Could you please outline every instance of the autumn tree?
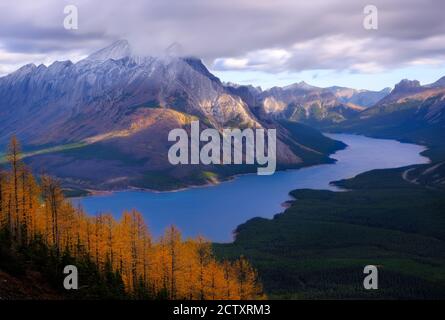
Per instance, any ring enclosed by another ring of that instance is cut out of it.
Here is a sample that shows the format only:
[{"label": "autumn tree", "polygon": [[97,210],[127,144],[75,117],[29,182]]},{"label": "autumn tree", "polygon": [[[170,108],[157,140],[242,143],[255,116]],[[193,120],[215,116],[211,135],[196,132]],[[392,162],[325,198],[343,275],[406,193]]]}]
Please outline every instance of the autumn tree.
[{"label": "autumn tree", "polygon": [[8,147],[7,158],[11,168],[10,174],[9,185],[9,189],[8,218],[8,224],[11,235],[20,243],[21,239],[20,233],[21,227],[20,223],[19,202],[19,179],[20,171],[22,167],[21,158],[21,151],[19,143],[16,137],[13,136]]},{"label": "autumn tree", "polygon": [[45,236],[47,243],[55,247],[58,253],[60,253],[60,247],[59,245],[60,235],[59,231],[60,227],[60,216],[63,200],[63,195],[58,182],[50,176],[45,175],[41,177],[42,183],[42,195],[44,200],[44,204],[45,230]]},{"label": "autumn tree", "polygon": [[199,278],[198,276],[199,294],[199,299],[203,300],[206,299],[206,289],[205,284],[206,272],[206,268],[208,264],[211,259],[211,248],[209,242],[199,236],[196,242],[197,259],[198,270]]},{"label": "autumn tree", "polygon": [[256,272],[245,258],[233,261],[218,261],[213,255],[211,243],[202,237],[183,240],[180,231],[174,226],[169,227],[157,242],[153,239],[141,214],[137,210],[124,211],[119,221],[110,214],[97,214],[91,217],[80,207],[75,207],[64,196],[60,183],[55,179],[47,175],[42,175],[38,184],[31,172],[21,160],[20,145],[14,136],[9,146],[7,155],[9,171],[0,170],[0,227],[8,233],[14,245],[23,247],[40,238],[56,262],[73,261],[88,266],[90,276],[97,275],[97,280],[116,287],[119,294],[124,290],[130,296],[137,299],[148,298],[191,299],[254,299],[263,297],[261,288]]},{"label": "autumn tree", "polygon": [[256,272],[245,257],[239,257],[241,258],[234,262],[233,268],[233,272],[236,276],[238,284],[239,299],[244,300],[248,299],[252,299],[256,297],[261,297],[262,293],[262,287],[258,281]]}]

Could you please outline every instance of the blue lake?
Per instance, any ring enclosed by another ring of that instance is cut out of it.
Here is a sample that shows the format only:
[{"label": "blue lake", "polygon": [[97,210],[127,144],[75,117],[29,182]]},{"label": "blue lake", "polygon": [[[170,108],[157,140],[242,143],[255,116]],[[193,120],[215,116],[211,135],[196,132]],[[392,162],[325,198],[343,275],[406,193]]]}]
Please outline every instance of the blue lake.
[{"label": "blue lake", "polygon": [[201,235],[215,242],[227,242],[233,240],[233,231],[237,226],[254,217],[270,218],[283,210],[282,203],[290,199],[289,190],[303,188],[336,190],[329,182],[352,177],[360,173],[374,169],[402,167],[408,165],[425,163],[429,162],[428,158],[419,155],[425,148],[418,145],[401,143],[394,140],[375,139],[357,135],[341,134],[326,134],[331,138],[342,141],[349,147],[330,156],[338,161],[334,164],[326,164],[295,170],[282,171],[270,176],[244,175],[218,185],[193,188],[171,192],[128,191],[116,192],[110,194],[90,196],[78,199],[88,213],[111,212],[117,219],[125,209],[137,209],[142,213],[153,235],[158,236],[171,224],[177,225],[185,237]]}]

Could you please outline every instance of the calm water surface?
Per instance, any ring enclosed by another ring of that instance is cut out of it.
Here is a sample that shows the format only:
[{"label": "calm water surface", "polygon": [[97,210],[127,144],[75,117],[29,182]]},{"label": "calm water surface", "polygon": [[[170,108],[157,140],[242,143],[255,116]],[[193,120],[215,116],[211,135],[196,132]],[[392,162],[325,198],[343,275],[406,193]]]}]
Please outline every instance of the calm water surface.
[{"label": "calm water surface", "polygon": [[273,176],[243,175],[233,180],[214,186],[202,187],[173,192],[164,192],[126,191],[103,195],[85,197],[78,200],[90,214],[96,214],[100,212],[111,212],[117,219],[123,210],[135,208],[141,212],[149,226],[150,230],[155,236],[159,236],[169,224],[173,224],[179,227],[185,236],[191,236],[202,235],[213,241],[220,242],[226,242],[231,241],[233,237],[232,233],[237,226],[254,217],[260,217],[271,218],[275,214],[283,211],[281,204],[290,198],[289,191],[302,188],[337,190],[328,183],[336,180],[350,178],[360,173],[374,169],[399,167],[414,164],[427,163],[428,159],[418,154],[426,148],[417,145],[400,143],[394,140],[375,139],[357,135],[341,134],[327,134],[331,138],[342,141],[349,146],[331,156],[338,161],[334,164],[326,164],[295,170],[276,172]]}]

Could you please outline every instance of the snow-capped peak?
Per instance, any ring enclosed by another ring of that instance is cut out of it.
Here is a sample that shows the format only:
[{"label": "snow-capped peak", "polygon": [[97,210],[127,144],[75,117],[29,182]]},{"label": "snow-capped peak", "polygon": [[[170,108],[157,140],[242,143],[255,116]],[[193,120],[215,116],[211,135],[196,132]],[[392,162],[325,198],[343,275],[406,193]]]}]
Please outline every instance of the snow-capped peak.
[{"label": "snow-capped peak", "polygon": [[111,59],[118,60],[132,55],[132,51],[130,45],[127,40],[118,40],[112,44],[88,56],[85,60],[96,61],[105,61]]}]

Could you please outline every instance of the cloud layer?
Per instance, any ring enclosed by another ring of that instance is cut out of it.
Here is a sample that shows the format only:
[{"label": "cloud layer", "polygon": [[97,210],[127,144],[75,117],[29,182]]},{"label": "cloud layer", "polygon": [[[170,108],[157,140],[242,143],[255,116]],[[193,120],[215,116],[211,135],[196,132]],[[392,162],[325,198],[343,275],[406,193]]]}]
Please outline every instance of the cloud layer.
[{"label": "cloud layer", "polygon": [[[259,70],[269,72],[296,71],[320,69],[345,70],[368,73],[403,66],[442,63],[445,57],[445,20],[442,16],[445,8],[445,2],[438,0],[373,0],[372,4],[379,9],[379,30],[367,30],[363,28],[363,9],[370,0],[316,0],[306,1],[284,0],[186,0],[133,0],[129,1],[115,0],[102,1],[18,0],[14,2],[1,0],[0,7],[0,75],[26,62],[49,62],[56,59],[77,59],[120,38],[127,38],[139,53],[156,55],[161,54],[173,43],[179,43],[183,54],[197,56],[203,59],[216,70]],[[79,11],[79,30],[67,30],[63,29],[64,5],[75,4]]]}]

